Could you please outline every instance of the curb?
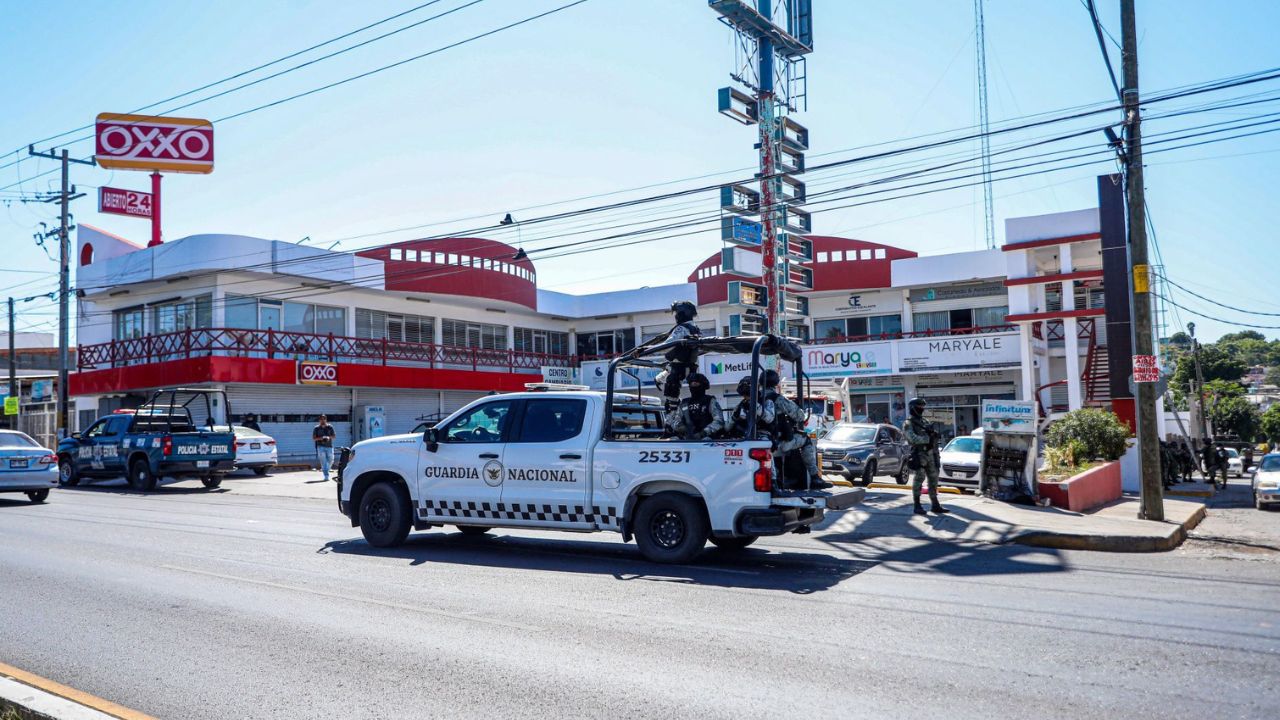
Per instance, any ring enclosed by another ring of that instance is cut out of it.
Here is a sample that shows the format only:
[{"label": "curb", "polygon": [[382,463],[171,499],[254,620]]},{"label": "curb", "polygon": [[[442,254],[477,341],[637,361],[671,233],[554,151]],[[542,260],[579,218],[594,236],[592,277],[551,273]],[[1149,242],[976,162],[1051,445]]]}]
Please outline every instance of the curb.
[{"label": "curb", "polygon": [[1166,535],[1104,536],[1075,533],[1064,533],[1048,531],[1022,531],[1007,541],[1030,546],[1058,549],[1132,553],[1163,552],[1173,550],[1184,542],[1190,530],[1197,526],[1206,515],[1205,505],[1201,505],[1185,520]]},{"label": "curb", "polygon": [[[900,485],[895,483],[873,482],[865,487],[876,489],[887,489],[908,490],[912,489],[910,483]],[[961,495],[965,493],[958,488],[947,486],[940,486],[937,493],[944,494],[952,494]]]},{"label": "curb", "polygon": [[157,720],[151,716],[75,689],[52,680],[0,663],[0,710],[11,710],[24,720]]}]

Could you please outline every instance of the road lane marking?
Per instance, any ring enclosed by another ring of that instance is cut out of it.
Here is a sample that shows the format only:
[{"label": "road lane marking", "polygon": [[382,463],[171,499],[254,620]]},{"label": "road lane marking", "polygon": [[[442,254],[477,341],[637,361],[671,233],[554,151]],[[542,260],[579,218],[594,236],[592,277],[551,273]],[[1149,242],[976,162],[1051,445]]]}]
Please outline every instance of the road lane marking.
[{"label": "road lane marking", "polygon": [[480,616],[432,609],[403,603],[328,591],[276,582],[171,565],[161,565],[160,568],[193,574],[290,591],[307,593],[327,598],[372,604],[390,608],[466,621],[486,624],[531,632],[541,632],[543,628],[531,625],[504,621]]},{"label": "road lane marking", "polygon": [[0,674],[19,682],[50,694],[55,695],[121,720],[156,720],[156,718],[43,677],[0,662]]}]

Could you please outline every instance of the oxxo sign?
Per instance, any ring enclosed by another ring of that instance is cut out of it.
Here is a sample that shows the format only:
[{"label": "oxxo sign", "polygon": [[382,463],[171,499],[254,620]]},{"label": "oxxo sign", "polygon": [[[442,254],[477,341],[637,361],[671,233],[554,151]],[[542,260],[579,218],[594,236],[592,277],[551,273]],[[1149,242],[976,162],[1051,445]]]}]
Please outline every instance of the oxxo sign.
[{"label": "oxxo sign", "polygon": [[213,126],[209,120],[198,119],[103,113],[96,118],[96,163],[104,168],[208,174],[212,172],[214,163]]},{"label": "oxxo sign", "polygon": [[338,384],[338,367],[336,363],[321,361],[301,361],[297,362],[298,370],[298,383],[306,385],[322,385],[333,386]]}]

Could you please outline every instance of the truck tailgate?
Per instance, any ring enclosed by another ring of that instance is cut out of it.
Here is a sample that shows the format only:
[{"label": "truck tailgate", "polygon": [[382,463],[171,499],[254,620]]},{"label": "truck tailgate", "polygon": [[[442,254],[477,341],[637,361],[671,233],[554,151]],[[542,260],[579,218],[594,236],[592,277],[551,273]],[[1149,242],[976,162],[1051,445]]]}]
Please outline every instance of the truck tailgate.
[{"label": "truck tailgate", "polygon": [[823,508],[827,510],[838,511],[846,510],[853,506],[862,502],[865,497],[865,488],[856,487],[854,488],[843,488],[833,491],[800,491],[790,492],[784,495],[775,495],[770,503],[777,506],[808,508]]},{"label": "truck tailgate", "polygon": [[230,433],[201,432],[197,433],[176,433],[172,435],[173,450],[168,459],[183,462],[216,461],[234,459],[234,436]]}]

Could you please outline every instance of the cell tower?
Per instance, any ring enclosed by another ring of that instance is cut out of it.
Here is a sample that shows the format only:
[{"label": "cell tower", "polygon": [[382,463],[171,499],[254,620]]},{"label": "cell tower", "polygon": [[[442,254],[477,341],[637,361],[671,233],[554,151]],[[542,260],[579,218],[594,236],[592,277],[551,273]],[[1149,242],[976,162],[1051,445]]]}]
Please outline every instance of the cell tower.
[{"label": "cell tower", "polygon": [[995,248],[995,238],[994,211],[992,190],[989,129],[987,74],[985,46],[984,13],[984,0],[974,0],[975,26],[976,66],[978,90],[979,121],[985,221],[985,238],[987,248]]},{"label": "cell tower", "polygon": [[722,87],[718,92],[719,112],[745,125],[758,126],[759,190],[747,184],[726,186],[721,190],[722,238],[734,246],[722,252],[723,272],[760,279],[759,286],[743,280],[730,283],[730,301],[744,308],[741,314],[730,315],[731,334],[775,333],[786,336],[786,319],[808,316],[807,297],[787,297],[787,290],[812,290],[812,271],[801,264],[812,260],[812,242],[805,237],[812,231],[810,215],[799,208],[806,202],[805,184],[796,177],[805,171],[804,154],[809,145],[808,131],[790,116],[807,105],[805,58],[813,49],[811,0],[709,0],[709,7],[736,33],[736,64],[730,76],[740,87]]}]

